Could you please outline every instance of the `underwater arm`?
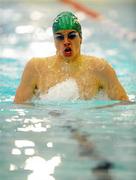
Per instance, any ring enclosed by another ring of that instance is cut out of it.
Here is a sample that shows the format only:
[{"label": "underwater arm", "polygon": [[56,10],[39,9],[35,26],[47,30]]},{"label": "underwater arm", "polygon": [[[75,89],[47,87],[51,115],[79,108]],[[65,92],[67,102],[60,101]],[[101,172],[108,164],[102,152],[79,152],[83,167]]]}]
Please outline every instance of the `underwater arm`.
[{"label": "underwater arm", "polygon": [[34,65],[34,63],[33,59],[29,61],[26,66],[23,73],[21,80],[21,82],[16,92],[16,93],[15,97],[14,102],[18,104],[24,103],[26,101],[31,99],[34,93],[34,90],[36,86],[36,82],[37,76]]}]

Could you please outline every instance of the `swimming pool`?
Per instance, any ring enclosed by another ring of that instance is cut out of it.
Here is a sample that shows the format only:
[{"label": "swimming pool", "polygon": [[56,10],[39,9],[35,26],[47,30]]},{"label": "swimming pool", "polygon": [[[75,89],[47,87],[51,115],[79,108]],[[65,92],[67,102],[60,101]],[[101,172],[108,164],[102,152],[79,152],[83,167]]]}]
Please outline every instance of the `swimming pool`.
[{"label": "swimming pool", "polygon": [[[67,9],[66,5],[53,3],[43,4],[17,3],[0,3],[0,10],[1,17],[0,28],[0,34],[1,38],[0,47],[0,144],[0,179],[11,180],[46,180],[101,180],[135,180],[136,174],[136,107],[135,103],[128,105],[117,105],[117,101],[92,100],[86,101],[45,101],[36,101],[31,104],[23,105],[17,105],[13,104],[13,100],[24,66],[29,58],[33,56],[47,56],[53,53],[54,49],[52,41],[51,26],[52,19],[59,11]],[[109,61],[116,70],[119,78],[128,93],[130,98],[135,102],[136,90],[135,92],[136,76],[135,70],[136,62],[136,44],[131,38],[127,38],[116,32],[111,24],[100,23],[87,17],[83,13],[77,13],[81,18],[81,22],[84,28],[83,31],[84,40],[82,48],[83,52],[103,57]],[[129,4],[125,5],[119,4],[115,6],[107,5],[101,5],[88,3],[88,6],[92,7],[101,12],[119,25],[118,29],[127,28],[127,32],[135,31],[136,26],[134,22],[135,7]],[[71,10],[70,6],[67,10]]]}]

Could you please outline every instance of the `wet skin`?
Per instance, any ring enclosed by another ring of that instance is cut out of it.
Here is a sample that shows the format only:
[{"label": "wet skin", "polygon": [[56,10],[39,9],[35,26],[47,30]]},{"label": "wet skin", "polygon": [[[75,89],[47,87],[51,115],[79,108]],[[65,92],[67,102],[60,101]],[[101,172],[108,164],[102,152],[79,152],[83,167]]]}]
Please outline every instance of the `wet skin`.
[{"label": "wet skin", "polygon": [[47,93],[49,89],[57,84],[70,78],[74,78],[78,86],[79,90],[80,99],[91,99],[96,96],[99,90],[103,89],[110,99],[117,100],[128,100],[128,97],[124,89],[120,83],[113,68],[107,63],[104,59],[91,56],[81,55],[81,47],[82,39],[79,35],[75,30],[63,30],[58,32],[54,34],[54,41],[56,49],[56,55],[50,57],[42,58],[34,58],[29,61],[26,66],[23,73],[20,85],[18,87],[14,101],[16,103],[23,103],[32,98],[35,94],[37,89],[40,93]]}]

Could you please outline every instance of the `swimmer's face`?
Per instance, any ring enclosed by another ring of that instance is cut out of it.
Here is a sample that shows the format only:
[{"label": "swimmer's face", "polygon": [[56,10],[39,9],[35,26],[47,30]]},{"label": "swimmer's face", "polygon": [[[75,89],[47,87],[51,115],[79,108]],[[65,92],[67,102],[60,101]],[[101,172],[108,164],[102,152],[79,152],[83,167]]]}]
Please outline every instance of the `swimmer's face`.
[{"label": "swimmer's face", "polygon": [[80,37],[78,32],[74,30],[63,30],[59,31],[54,34],[54,38],[55,44],[57,51],[57,55],[61,56],[62,58],[70,60],[71,59],[73,59],[79,56],[80,54],[81,41],[82,41],[81,37]]}]

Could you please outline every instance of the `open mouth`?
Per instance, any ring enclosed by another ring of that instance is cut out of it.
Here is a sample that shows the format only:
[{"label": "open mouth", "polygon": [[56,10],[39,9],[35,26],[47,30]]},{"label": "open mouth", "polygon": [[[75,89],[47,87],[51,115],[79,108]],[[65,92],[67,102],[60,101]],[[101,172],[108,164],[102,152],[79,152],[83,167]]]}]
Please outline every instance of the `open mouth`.
[{"label": "open mouth", "polygon": [[64,49],[64,54],[67,58],[68,57],[72,55],[72,49],[69,47],[68,47]]}]

